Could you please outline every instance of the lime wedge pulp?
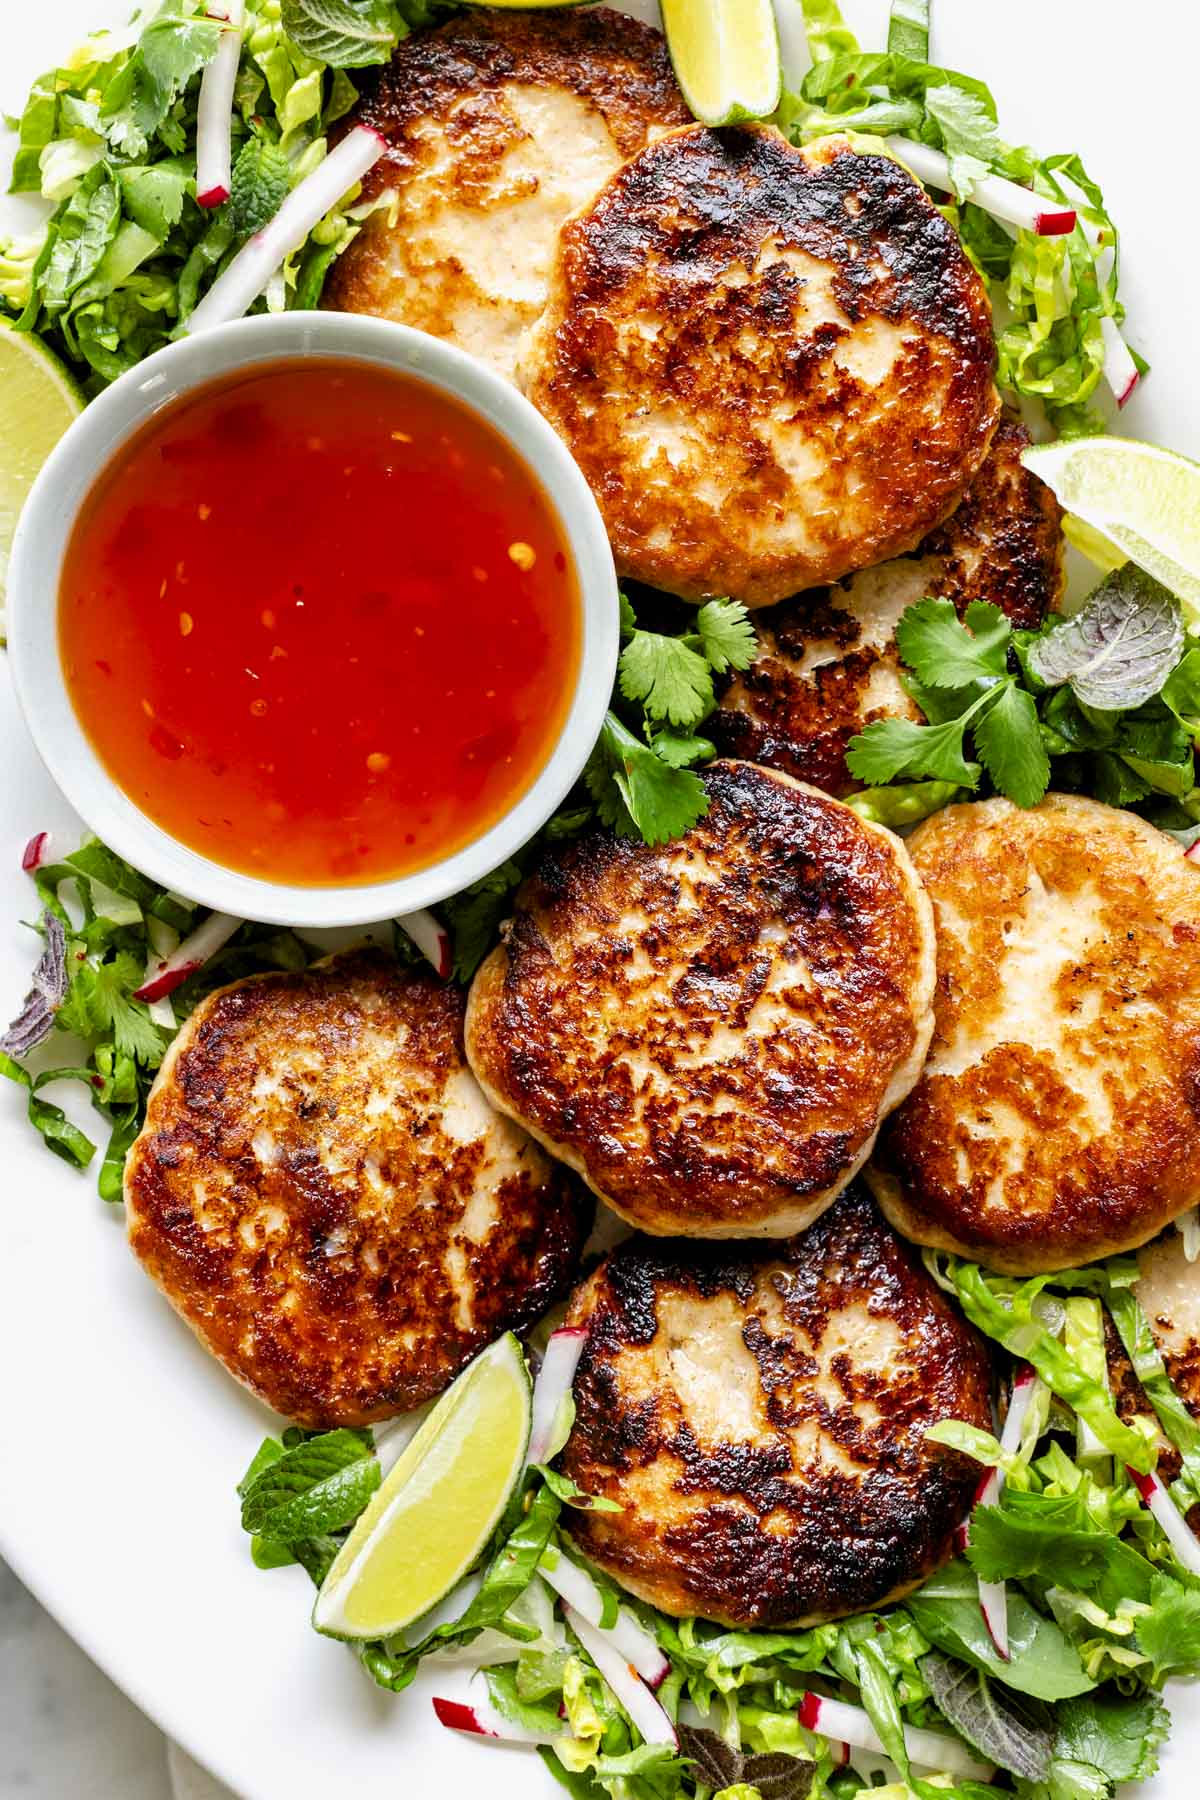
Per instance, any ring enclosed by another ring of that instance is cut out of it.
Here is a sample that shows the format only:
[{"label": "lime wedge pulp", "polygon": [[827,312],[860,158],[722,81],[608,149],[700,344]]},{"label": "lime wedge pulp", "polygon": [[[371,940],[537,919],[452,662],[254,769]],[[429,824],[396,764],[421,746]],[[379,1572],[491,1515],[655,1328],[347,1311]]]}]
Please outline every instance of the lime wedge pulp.
[{"label": "lime wedge pulp", "polygon": [[0,641],[3,636],[3,605],[8,563],[19,513],[35,478],[56,443],[84,407],[83,395],[64,366],[30,333],[17,330],[0,317]]},{"label": "lime wedge pulp", "polygon": [[694,116],[708,126],[721,126],[771,115],[780,103],[782,72],[776,17],[772,0],[662,0],[661,10],[669,51],[679,85]]},{"label": "lime wedge pulp", "polygon": [[1112,563],[1132,559],[1176,595],[1182,604],[1189,629],[1200,632],[1200,465],[1176,452],[1133,440],[1098,435],[1032,447],[1021,454],[1024,465],[1049,485],[1062,505],[1113,547]]},{"label": "lime wedge pulp", "polygon": [[508,1333],[475,1359],[441,1398],[370,1501],[332,1565],[316,1599],[312,1621],[319,1631],[342,1638],[371,1639],[393,1635],[434,1606],[472,1566],[495,1528],[522,1469],[530,1430],[530,1385],[520,1344]]}]

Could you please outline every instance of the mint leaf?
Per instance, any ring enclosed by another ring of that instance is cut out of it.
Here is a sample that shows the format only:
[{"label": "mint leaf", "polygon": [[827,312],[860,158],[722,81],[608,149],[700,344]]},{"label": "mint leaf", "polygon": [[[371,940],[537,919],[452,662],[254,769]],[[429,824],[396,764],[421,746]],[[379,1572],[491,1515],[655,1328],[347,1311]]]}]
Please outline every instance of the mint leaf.
[{"label": "mint leaf", "polygon": [[354,68],[387,62],[398,39],[408,33],[397,6],[386,0],[282,0],[282,22],[285,32],[304,53],[335,68]]},{"label": "mint leaf", "polygon": [[290,165],[286,153],[265,138],[251,137],[239,153],[231,178],[230,204],[234,225],[239,236],[249,236],[260,230],[278,211],[290,188]]},{"label": "mint leaf", "polygon": [[339,1429],[308,1439],[263,1466],[244,1491],[241,1518],[243,1529],[252,1534],[288,1545],[342,1529],[357,1519],[381,1481],[370,1433]]},{"label": "mint leaf", "polygon": [[962,688],[980,679],[994,679],[1005,675],[1011,628],[1003,611],[987,602],[972,602],[961,622],[950,600],[927,598],[908,606],[896,626],[896,641],[902,657],[923,684],[937,688]]},{"label": "mint leaf", "polygon": [[712,669],[718,674],[748,668],[753,661],[757,648],[757,636],[746,607],[741,603],[725,599],[706,602],[697,612],[696,625],[705,655]]},{"label": "mint leaf", "polygon": [[1044,795],[1049,785],[1050,765],[1040,730],[1036,706],[1030,695],[1010,681],[1001,691],[997,700],[980,713],[972,726],[976,752],[998,791],[1022,807],[1033,807]]},{"label": "mint leaf", "polygon": [[955,1729],[985,1757],[1021,1779],[1037,1782],[1045,1777],[1055,1743],[1050,1732],[1027,1717],[985,1673],[934,1651],[921,1659],[919,1668],[940,1711]]},{"label": "mint leaf", "polygon": [[1180,603],[1168,590],[1132,562],[1106,576],[1077,613],[1054,624],[1030,644],[1026,655],[1033,674],[1050,687],[1068,683],[1084,705],[1106,712],[1135,708],[1158,693],[1179,661],[1184,645],[1184,628]]},{"label": "mint leaf", "polygon": [[705,657],[680,639],[637,629],[621,652],[618,668],[620,691],[627,701],[641,701],[649,718],[688,729],[694,727],[712,710],[714,699],[711,670]]},{"label": "mint leaf", "polygon": [[964,758],[963,741],[967,720],[963,717],[932,726],[896,718],[876,720],[851,739],[846,754],[847,767],[854,778],[871,787],[882,785],[901,775],[925,777],[974,789],[978,784],[981,766]]}]

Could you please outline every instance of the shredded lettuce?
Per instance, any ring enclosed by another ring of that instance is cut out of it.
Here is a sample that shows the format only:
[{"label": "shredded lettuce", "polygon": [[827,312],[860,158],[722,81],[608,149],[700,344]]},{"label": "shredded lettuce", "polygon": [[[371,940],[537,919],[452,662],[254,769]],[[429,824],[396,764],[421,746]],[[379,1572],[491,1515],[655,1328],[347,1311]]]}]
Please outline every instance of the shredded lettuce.
[{"label": "shredded lettuce", "polygon": [[[1007,321],[998,335],[997,381],[1011,396],[1040,400],[1057,432],[1069,436],[1103,428],[1102,416],[1092,403],[1104,369],[1103,317],[1121,322],[1119,237],[1100,190],[1074,152],[1041,156],[1028,147],[1009,145],[1000,134],[996,104],[988,87],[976,78],[929,61],[929,10],[926,0],[894,0],[886,52],[863,52],[843,23],[836,0],[805,0],[804,11],[812,64],[797,93],[785,93],[775,121],[796,143],[837,132],[915,138],[947,155],[954,191],[940,209],[958,230],[967,253],[990,285]],[[989,173],[1002,176],[1078,213],[1072,233],[1055,237],[1007,230],[971,200],[974,185]],[[1147,365],[1133,353],[1140,371]]]}]

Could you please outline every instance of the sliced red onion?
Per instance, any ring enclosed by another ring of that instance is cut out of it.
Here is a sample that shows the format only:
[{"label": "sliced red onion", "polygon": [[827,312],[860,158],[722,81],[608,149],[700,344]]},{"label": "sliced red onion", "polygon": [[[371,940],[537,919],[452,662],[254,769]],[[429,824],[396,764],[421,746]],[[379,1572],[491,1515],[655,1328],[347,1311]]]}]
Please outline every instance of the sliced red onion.
[{"label": "sliced red onion", "polygon": [[175,990],[194,972],[205,964],[241,927],[244,921],[236,917],[214,912],[167,957],[157,961],[140,988],[135,991],[134,997],[148,1003],[160,1000]]},{"label": "sliced red onion", "polygon": [[1127,1467],[1128,1475],[1143,1501],[1163,1531],[1180,1563],[1192,1573],[1200,1575],[1200,1543],[1166,1489],[1155,1473],[1143,1474]]},{"label": "sliced red onion", "polygon": [[568,1604],[564,1608],[567,1622],[616,1698],[622,1706],[646,1743],[659,1743],[678,1748],[678,1738],[671,1720],[632,1665],[616,1646],[610,1635],[583,1617],[581,1613]]},{"label": "sliced red onion", "polygon": [[1140,373],[1114,319],[1106,315],[1100,321],[1105,351],[1103,370],[1105,379],[1115,398],[1118,408],[1122,408],[1130,398],[1140,379]]},{"label": "sliced red onion", "polygon": [[216,52],[203,71],[198,101],[196,149],[196,200],[202,208],[214,208],[229,199],[231,190],[231,128],[234,94],[241,52],[244,0],[221,0],[221,5],[209,5],[208,16],[224,24]]},{"label": "sliced red onion", "polygon": [[32,974],[30,988],[19,1014],[0,1038],[0,1051],[14,1058],[25,1057],[51,1034],[57,1010],[64,1000],[68,985],[66,962],[66,932],[61,920],[47,909],[43,914],[44,947]]},{"label": "sliced red onion", "polygon": [[[798,1710],[799,1723],[806,1729],[820,1734],[833,1744],[838,1740],[875,1753],[884,1753],[884,1747],[866,1711],[856,1706],[807,1691]],[[927,1771],[948,1773],[966,1779],[988,1781],[994,1772],[993,1766],[980,1762],[958,1738],[920,1728],[905,1726],[904,1733],[906,1746],[913,1765]]]},{"label": "sliced red onion", "polygon": [[604,1634],[616,1652],[653,1690],[660,1686],[670,1670],[670,1663],[649,1632],[624,1608],[619,1608],[616,1623],[609,1628],[601,1625],[604,1608],[603,1596],[588,1572],[559,1552],[552,1568],[545,1562],[539,1564],[539,1573],[545,1581],[575,1613]]},{"label": "sliced red onion", "polygon": [[48,831],[41,831],[30,838],[22,853],[21,867],[24,872],[32,874],[45,865],[54,860],[51,835]]},{"label": "sliced red onion", "polygon": [[324,160],[289,194],[274,217],[246,243],[187,319],[184,329],[189,335],[243,316],[267,286],[273,274],[343,196],[370,169],[388,147],[386,139],[369,127],[361,125],[352,128]]},{"label": "sliced red onion", "polygon": [[452,945],[449,935],[430,911],[422,909],[398,917],[395,922],[426,958],[439,976],[443,979],[449,979],[453,965]]},{"label": "sliced red onion", "polygon": [[443,1697],[433,1697],[432,1704],[439,1722],[446,1728],[466,1733],[518,1743],[533,1745],[554,1743],[554,1737],[520,1725],[506,1718],[486,1701],[464,1702]]},{"label": "sliced red onion", "polygon": [[[973,183],[970,201],[1001,221],[1039,235],[1065,235],[1074,229],[1077,217],[1075,210],[1045,198],[1005,178],[989,175]],[[923,184],[947,193],[954,193],[948,158],[939,150],[902,136],[888,138],[888,148],[906,164]]]},{"label": "sliced red onion", "polygon": [[546,1461],[553,1439],[554,1427],[562,1403],[570,1393],[575,1373],[588,1335],[586,1329],[577,1327],[562,1327],[551,1334],[534,1386],[531,1405],[532,1421],[525,1466]]}]

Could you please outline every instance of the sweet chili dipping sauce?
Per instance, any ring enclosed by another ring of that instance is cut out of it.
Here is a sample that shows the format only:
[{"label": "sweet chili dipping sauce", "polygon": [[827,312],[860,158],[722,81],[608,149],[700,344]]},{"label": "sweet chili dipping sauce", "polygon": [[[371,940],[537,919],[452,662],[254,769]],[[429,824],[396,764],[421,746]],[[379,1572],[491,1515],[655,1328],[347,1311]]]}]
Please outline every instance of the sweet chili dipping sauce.
[{"label": "sweet chili dipping sauce", "polygon": [[352,361],[301,359],[219,381],[164,409],[110,462],[83,507],[65,558],[59,609],[60,653],[79,722],[125,794],[172,836],[223,865],[268,879],[312,885],[378,881],[426,866],[478,837],[512,806],[544,767],[566,717],[578,672],[582,616],[573,564],[559,519],[529,468],[490,426],[444,393],[402,373]]}]

